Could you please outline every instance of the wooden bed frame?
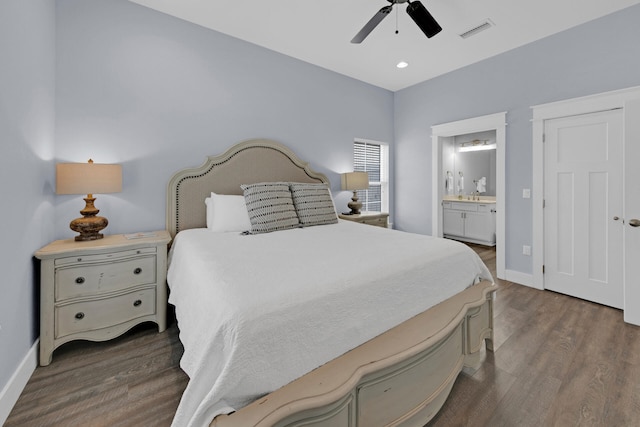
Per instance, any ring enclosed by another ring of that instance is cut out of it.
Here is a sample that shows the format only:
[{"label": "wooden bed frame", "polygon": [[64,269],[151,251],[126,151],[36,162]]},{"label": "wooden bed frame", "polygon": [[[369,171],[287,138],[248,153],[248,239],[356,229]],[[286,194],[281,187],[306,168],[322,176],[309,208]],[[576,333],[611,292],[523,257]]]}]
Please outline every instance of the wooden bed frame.
[{"label": "wooden bed frame", "polygon": [[[210,424],[216,427],[265,426],[365,426],[424,426],[441,408],[463,367],[478,368],[483,343],[491,352],[493,336],[493,297],[496,287],[492,282],[482,281],[288,384],[232,414],[217,416]],[[206,211],[204,200],[212,191],[219,194],[242,194],[239,184],[270,181],[309,182],[329,182],[326,176],[314,171],[285,146],[270,140],[250,140],[234,146],[221,155],[209,157],[202,166],[177,172],[168,184],[167,227],[172,236],[184,229],[206,227]]]}]

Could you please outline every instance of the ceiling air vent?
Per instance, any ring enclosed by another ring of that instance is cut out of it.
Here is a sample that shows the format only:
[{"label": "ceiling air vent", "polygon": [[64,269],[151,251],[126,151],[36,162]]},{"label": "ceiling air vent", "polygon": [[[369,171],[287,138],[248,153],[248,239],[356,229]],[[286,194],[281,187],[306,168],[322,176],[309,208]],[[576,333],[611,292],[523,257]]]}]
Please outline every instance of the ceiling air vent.
[{"label": "ceiling air vent", "polygon": [[467,30],[460,34],[458,35],[462,38],[465,39],[477,34],[495,25],[490,19],[485,19],[483,22]]}]

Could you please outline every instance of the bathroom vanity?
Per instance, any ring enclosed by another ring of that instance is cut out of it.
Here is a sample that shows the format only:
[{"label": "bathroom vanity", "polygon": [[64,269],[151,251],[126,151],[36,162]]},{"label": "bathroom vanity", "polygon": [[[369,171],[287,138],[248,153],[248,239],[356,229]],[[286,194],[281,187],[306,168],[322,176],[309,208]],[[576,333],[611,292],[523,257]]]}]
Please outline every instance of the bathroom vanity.
[{"label": "bathroom vanity", "polygon": [[443,233],[444,237],[462,241],[491,246],[496,246],[496,204],[495,199],[487,199],[481,198],[480,200],[454,199],[446,199],[442,201],[443,211]]}]

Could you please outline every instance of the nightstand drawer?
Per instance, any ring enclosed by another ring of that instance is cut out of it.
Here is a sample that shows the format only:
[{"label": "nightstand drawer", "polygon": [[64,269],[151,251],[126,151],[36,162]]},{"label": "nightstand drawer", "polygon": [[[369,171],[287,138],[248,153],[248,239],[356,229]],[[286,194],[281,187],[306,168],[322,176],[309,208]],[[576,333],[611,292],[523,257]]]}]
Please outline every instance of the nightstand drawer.
[{"label": "nightstand drawer", "polygon": [[387,227],[387,219],[386,217],[383,217],[379,218],[368,218],[363,220],[362,222],[366,224],[371,225],[383,227]]},{"label": "nightstand drawer", "polygon": [[56,328],[55,339],[71,334],[95,330],[111,326],[156,313],[156,291],[154,287],[136,291],[113,297],[80,302],[55,307],[55,322]]},{"label": "nightstand drawer", "polygon": [[386,228],[388,228],[388,219],[389,215],[386,213],[381,213],[367,212],[369,213],[356,214],[352,215],[348,214],[339,214],[339,218],[341,219],[359,223],[367,225],[371,225]]},{"label": "nightstand drawer", "polygon": [[54,266],[59,267],[70,265],[85,265],[97,262],[106,262],[104,261],[116,262],[121,259],[129,258],[147,254],[156,254],[157,252],[156,247],[150,247],[146,248],[142,248],[130,250],[126,250],[90,255],[81,255],[69,257],[58,258],[54,260]]},{"label": "nightstand drawer", "polygon": [[156,282],[156,255],[140,256],[119,261],[77,265],[61,268],[57,268],[55,273],[56,291],[55,297],[56,301],[104,292],[111,292],[129,288],[133,286],[154,283]]}]

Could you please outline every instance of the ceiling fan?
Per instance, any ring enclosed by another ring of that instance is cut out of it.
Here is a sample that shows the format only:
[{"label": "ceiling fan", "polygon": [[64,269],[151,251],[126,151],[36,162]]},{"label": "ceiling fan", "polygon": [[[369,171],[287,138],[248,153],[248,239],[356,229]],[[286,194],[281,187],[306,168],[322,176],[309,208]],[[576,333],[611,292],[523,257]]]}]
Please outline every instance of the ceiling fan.
[{"label": "ceiling fan", "polygon": [[440,26],[420,1],[400,0],[387,0],[391,5],[382,7],[365,25],[356,35],[351,41],[351,43],[361,43],[392,10],[394,4],[409,3],[406,10],[409,15],[428,38],[433,37],[443,29]]}]

